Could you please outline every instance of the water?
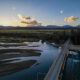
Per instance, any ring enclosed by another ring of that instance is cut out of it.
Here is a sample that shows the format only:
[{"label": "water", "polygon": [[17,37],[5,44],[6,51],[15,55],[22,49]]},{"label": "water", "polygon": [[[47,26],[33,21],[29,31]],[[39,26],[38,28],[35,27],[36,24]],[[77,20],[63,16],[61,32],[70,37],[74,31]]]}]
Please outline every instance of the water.
[{"label": "water", "polygon": [[65,70],[64,71],[63,80],[80,80],[80,53],[78,52],[76,52],[70,51],[70,54],[66,63]]},{"label": "water", "polygon": [[[45,42],[44,43],[41,43],[41,41],[38,42],[25,42],[26,45],[23,46],[11,47],[10,45],[9,47],[1,47],[1,49],[5,50],[4,49],[11,49],[12,50],[12,52],[11,51],[5,52],[4,53],[1,53],[2,56],[3,54],[7,56],[8,55],[10,56],[8,58],[6,58],[3,56],[3,58],[1,59],[1,61],[6,62],[4,64],[10,64],[8,65],[10,69],[11,66],[9,66],[9,65],[13,65],[14,64],[16,65],[16,64],[19,64],[19,63],[22,64],[22,63],[19,62],[25,62],[30,60],[34,61],[34,63],[32,62],[32,64],[30,64],[30,66],[28,68],[20,69],[21,70],[16,71],[9,74],[3,75],[3,76],[0,76],[0,80],[43,80],[43,79],[47,73],[52,64],[58,55],[59,55],[60,49],[52,46],[53,46]],[[30,50],[31,51],[31,50],[34,50],[34,52],[37,52],[37,54],[40,53],[38,56],[35,56],[35,55],[32,56],[32,55],[31,56],[26,56],[25,52],[27,51],[24,52],[24,51],[20,53],[20,52],[18,52],[19,49],[23,49],[23,50]],[[17,52],[14,51],[16,48]],[[25,64],[25,67],[27,64]],[[21,65],[21,66],[24,66],[24,65]],[[10,53],[12,53],[10,54]],[[12,56],[12,55],[14,55]],[[12,49],[13,49],[13,50]],[[18,50],[17,50],[18,49]],[[16,56],[15,56],[16,55]],[[14,56],[14,57],[13,57]],[[29,63],[28,64],[29,64]],[[1,74],[1,73],[0,74]]]}]

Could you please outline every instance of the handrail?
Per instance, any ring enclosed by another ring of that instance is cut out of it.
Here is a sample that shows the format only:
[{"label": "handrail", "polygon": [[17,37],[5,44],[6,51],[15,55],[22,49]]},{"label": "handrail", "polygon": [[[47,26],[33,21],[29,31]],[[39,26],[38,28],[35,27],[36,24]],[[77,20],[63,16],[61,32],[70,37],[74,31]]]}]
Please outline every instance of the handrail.
[{"label": "handrail", "polygon": [[43,79],[46,80],[58,80],[59,73],[64,59],[66,54],[65,53],[68,47],[70,40],[69,38],[64,45],[65,46],[61,51],[59,55],[56,59],[54,63],[52,65],[45,78]]}]

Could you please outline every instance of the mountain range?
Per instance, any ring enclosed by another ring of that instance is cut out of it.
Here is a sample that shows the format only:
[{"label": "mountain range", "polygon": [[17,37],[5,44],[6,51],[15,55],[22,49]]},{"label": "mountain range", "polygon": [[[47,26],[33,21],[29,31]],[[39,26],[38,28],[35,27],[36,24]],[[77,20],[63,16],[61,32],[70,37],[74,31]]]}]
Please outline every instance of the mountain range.
[{"label": "mountain range", "polygon": [[61,26],[53,25],[49,25],[47,26],[35,26],[27,27],[23,27],[15,26],[17,27],[7,26],[0,26],[0,29],[80,29],[80,26],[74,26],[76,27],[68,25]]}]

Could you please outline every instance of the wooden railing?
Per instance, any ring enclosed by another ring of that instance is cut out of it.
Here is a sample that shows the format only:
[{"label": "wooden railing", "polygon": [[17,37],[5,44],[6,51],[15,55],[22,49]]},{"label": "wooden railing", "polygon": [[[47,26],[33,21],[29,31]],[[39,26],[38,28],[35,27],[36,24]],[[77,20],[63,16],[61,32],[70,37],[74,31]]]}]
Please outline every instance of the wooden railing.
[{"label": "wooden railing", "polygon": [[70,39],[68,39],[62,47],[61,51],[59,55],[56,59],[55,62],[54,61],[50,69],[44,79],[45,80],[59,80],[59,77],[62,66],[65,60],[65,58],[66,58],[68,53],[67,53],[69,46]]}]

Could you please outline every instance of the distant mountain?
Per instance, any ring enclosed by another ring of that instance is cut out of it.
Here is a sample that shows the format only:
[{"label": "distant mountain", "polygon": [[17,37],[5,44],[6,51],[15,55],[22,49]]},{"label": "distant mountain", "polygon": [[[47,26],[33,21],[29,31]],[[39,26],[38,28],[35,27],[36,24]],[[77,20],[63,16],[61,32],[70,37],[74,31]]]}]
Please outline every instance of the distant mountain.
[{"label": "distant mountain", "polygon": [[74,27],[69,25],[65,25],[61,27],[64,28],[68,28],[66,29],[70,28],[74,28]]},{"label": "distant mountain", "polygon": [[80,26],[74,26],[76,27],[68,25],[60,26],[53,25],[49,25],[45,28],[54,29],[73,29],[80,28]]},{"label": "distant mountain", "polygon": [[74,26],[67,25],[61,26],[53,25],[49,25],[47,26],[38,26],[26,27],[18,27],[20,26],[13,27],[9,26],[3,27],[5,26],[0,26],[0,29],[77,29],[75,28],[80,29],[80,26],[72,27]]},{"label": "distant mountain", "polygon": [[2,28],[4,28],[4,26],[0,26],[0,30]]},{"label": "distant mountain", "polygon": [[50,25],[46,26],[46,28],[51,29],[61,28],[59,27],[61,26],[53,25]]}]

